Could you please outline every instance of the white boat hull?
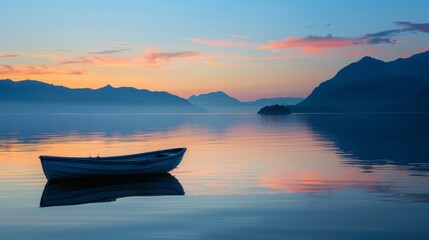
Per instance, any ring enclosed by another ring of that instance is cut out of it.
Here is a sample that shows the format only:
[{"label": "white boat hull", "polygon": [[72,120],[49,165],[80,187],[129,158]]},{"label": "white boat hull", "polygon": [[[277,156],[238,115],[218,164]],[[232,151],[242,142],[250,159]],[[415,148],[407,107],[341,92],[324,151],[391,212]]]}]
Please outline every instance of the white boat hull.
[{"label": "white boat hull", "polygon": [[156,175],[169,172],[178,166],[180,163],[187,148],[177,148],[132,155],[113,157],[79,158],[58,157],[48,156],[40,156],[43,170],[47,179],[51,180],[80,178],[125,175],[140,175],[145,176]]}]

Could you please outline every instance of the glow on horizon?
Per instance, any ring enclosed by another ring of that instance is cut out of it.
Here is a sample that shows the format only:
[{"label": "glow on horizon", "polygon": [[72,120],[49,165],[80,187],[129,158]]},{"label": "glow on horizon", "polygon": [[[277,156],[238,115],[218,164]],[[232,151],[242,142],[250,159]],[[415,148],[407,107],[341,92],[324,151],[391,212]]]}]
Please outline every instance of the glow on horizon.
[{"label": "glow on horizon", "polygon": [[[98,88],[109,84],[116,87],[127,86],[156,91],[167,91],[182,97],[221,90],[241,100],[252,100],[263,97],[277,97],[282,96],[305,97],[321,82],[330,78],[342,67],[367,55],[386,60],[390,60],[429,50],[429,21],[425,9],[429,9],[429,1],[389,1],[389,12],[384,11],[386,2],[369,0],[357,2],[333,1],[329,4],[318,1],[272,1],[268,2],[252,1],[205,1],[189,1],[185,4],[179,1],[160,2],[131,0],[126,2],[108,1],[78,1],[68,2],[46,1],[39,2],[15,1],[2,4],[9,10],[0,16],[0,26],[4,33],[0,41],[0,79],[9,78],[14,80],[31,79],[74,88]],[[359,12],[366,12],[363,17]]]}]

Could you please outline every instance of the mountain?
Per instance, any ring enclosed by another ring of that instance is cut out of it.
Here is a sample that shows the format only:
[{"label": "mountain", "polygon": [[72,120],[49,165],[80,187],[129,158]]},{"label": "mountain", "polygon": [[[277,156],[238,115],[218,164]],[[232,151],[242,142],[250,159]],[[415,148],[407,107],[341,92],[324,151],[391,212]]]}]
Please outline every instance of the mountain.
[{"label": "mountain", "polygon": [[17,81],[17,82],[8,79],[0,80],[0,102],[1,108],[0,112],[203,112],[203,110],[196,107],[185,99],[179,97],[166,92],[154,92],[147,90],[142,90],[129,87],[125,87],[115,88],[109,85],[95,90],[87,88],[73,89],[32,80]]},{"label": "mountain", "polygon": [[391,111],[412,112],[429,112],[429,87],[426,87],[413,96],[409,98],[395,104],[386,107],[386,111]]},{"label": "mountain", "polygon": [[224,92],[220,91],[203,94],[191,96],[188,100],[193,104],[198,107],[203,108],[210,112],[221,112],[250,113],[254,113],[262,107],[269,105],[273,105],[277,104],[284,105],[294,105],[303,100],[303,98],[284,97],[274,98],[264,98],[253,101],[242,102],[237,99],[230,96]]},{"label": "mountain", "polygon": [[195,95],[191,96],[188,100],[195,105],[209,105],[218,106],[216,105],[223,106],[228,106],[239,105],[242,103],[237,99],[232,97],[221,91],[216,91],[218,92],[213,92],[205,94],[201,94],[197,96]]},{"label": "mountain", "polygon": [[[405,59],[401,58],[391,62],[386,62],[369,57],[365,57],[358,61],[347,66],[342,69],[331,79],[322,83],[317,87],[313,91],[306,99],[291,109],[296,112],[313,112],[317,111],[330,112],[362,112],[385,111],[387,106],[393,105],[409,98],[428,86],[429,80],[429,51],[417,54]],[[401,111],[401,109],[395,109],[395,111]]]}]

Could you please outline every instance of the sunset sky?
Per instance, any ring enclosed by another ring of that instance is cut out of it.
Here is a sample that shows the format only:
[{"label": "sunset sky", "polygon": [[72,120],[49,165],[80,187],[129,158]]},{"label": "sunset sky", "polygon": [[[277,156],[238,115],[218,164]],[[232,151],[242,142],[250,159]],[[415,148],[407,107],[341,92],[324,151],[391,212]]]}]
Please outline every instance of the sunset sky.
[{"label": "sunset sky", "polygon": [[367,55],[389,61],[429,49],[429,0],[402,1],[363,0],[359,1],[285,1],[219,1],[76,1],[2,1],[0,20],[0,79],[9,78],[14,80],[33,79],[64,86],[98,88],[108,84],[116,87],[125,86],[170,92],[183,97],[213,91],[222,90],[241,100],[252,100],[257,98],[286,96],[305,97],[321,82],[330,78],[342,67]]}]

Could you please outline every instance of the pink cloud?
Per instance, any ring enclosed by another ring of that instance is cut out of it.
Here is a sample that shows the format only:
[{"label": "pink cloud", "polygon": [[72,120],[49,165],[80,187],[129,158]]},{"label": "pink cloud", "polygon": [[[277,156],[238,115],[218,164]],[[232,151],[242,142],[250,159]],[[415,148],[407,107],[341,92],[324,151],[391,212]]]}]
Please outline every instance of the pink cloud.
[{"label": "pink cloud", "polygon": [[337,37],[330,34],[323,36],[294,37],[290,37],[282,40],[276,41],[271,41],[266,44],[259,47],[259,49],[265,49],[274,51],[278,51],[282,49],[299,49],[303,53],[318,53],[319,51],[331,49],[339,49],[346,48],[358,45],[365,45],[388,44],[393,44],[397,43],[397,37],[400,35],[405,33],[406,31],[402,29],[392,29],[394,30],[389,30],[366,34],[361,37]]},{"label": "pink cloud", "polygon": [[256,48],[257,46],[248,42],[244,41],[239,41],[232,39],[211,39],[191,38],[185,38],[183,39],[188,40],[194,43],[206,45],[213,47],[231,47],[250,48]]},{"label": "pink cloud", "polygon": [[54,74],[75,75],[81,75],[85,73],[85,71],[83,70],[69,70],[59,69],[48,66],[36,65],[38,66],[26,65],[3,65],[1,66],[0,67],[0,74],[9,75],[41,75]]},{"label": "pink cloud", "polygon": [[345,48],[353,46],[358,44],[357,40],[352,38],[335,37],[331,35],[327,35],[326,37],[312,36],[307,37],[303,38],[295,37],[290,37],[283,40],[277,41],[271,41],[267,44],[263,45],[258,48],[262,49],[273,50],[289,48],[299,49],[303,52],[317,52],[322,50],[331,49]]}]

